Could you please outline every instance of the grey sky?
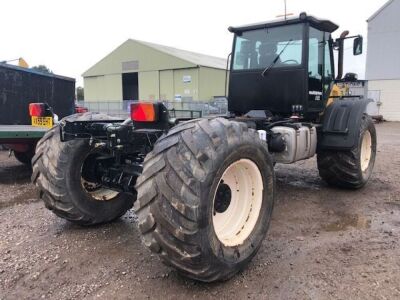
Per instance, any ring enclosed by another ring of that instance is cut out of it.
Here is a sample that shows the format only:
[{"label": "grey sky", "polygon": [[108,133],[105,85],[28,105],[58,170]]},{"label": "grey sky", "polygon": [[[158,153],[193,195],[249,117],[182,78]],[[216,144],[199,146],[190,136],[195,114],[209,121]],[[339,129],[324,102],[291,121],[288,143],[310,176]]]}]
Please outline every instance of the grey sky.
[{"label": "grey sky", "polygon": [[[185,1],[175,0],[131,1],[115,0],[111,1],[91,0],[82,1],[74,0],[24,0],[7,0],[2,2],[2,15],[0,19],[0,26],[2,33],[0,52],[0,60],[4,60],[22,57],[31,65],[44,64],[58,74],[77,78],[77,85],[82,84],[81,74],[128,38],[138,39],[217,56],[226,57],[231,49],[232,37],[226,28],[231,25],[239,25],[273,19],[278,15],[283,13],[283,0],[257,0],[236,1],[218,0]],[[354,1],[348,0],[287,0],[288,11],[297,15],[303,11],[321,18],[327,18],[341,26],[334,36],[338,36],[345,29],[350,30],[350,34],[363,34],[366,40],[367,26],[366,19],[382,6],[387,0]],[[345,71],[354,71],[364,78],[365,55],[355,57],[347,56]],[[346,45],[347,51],[351,55],[350,45]]]}]

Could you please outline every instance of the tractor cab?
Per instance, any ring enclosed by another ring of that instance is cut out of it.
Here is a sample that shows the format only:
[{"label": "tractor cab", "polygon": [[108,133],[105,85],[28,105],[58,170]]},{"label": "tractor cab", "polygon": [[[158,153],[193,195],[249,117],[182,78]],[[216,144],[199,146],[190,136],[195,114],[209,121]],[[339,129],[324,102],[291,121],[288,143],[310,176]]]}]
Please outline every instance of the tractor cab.
[{"label": "tractor cab", "polygon": [[[339,49],[338,76],[342,77],[343,51],[343,40],[348,32],[344,33],[339,39],[333,41],[331,35],[339,26],[327,20],[321,20],[301,13],[299,17],[283,20],[237,27],[229,27],[229,31],[234,33],[234,38],[230,70],[229,93],[229,111],[241,115],[253,110],[262,110],[285,117],[297,113],[310,120],[316,118],[325,108],[335,77],[333,49]],[[362,40],[357,40],[357,54],[361,53]]]}]

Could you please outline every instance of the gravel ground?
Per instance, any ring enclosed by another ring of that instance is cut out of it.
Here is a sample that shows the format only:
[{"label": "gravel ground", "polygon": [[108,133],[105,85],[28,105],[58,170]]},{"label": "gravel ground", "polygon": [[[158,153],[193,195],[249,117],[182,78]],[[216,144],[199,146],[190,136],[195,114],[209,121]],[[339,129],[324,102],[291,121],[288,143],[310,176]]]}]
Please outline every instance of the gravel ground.
[{"label": "gravel ground", "polygon": [[82,228],[57,217],[45,208],[37,198],[35,189],[30,183],[30,170],[19,163],[5,151],[0,152],[0,299],[44,298],[61,299],[84,298],[117,299],[140,299],[155,298],[178,299],[196,298],[329,299],[400,299],[400,261],[399,257],[400,215],[400,123],[384,123],[378,125],[378,155],[373,176],[365,188],[357,191],[342,190],[328,187],[319,178],[314,159],[287,166],[277,165],[277,200],[269,233],[258,254],[244,271],[227,282],[204,284],[182,278],[173,270],[166,267],[141,245],[134,214],[130,212],[114,223],[96,227]]}]

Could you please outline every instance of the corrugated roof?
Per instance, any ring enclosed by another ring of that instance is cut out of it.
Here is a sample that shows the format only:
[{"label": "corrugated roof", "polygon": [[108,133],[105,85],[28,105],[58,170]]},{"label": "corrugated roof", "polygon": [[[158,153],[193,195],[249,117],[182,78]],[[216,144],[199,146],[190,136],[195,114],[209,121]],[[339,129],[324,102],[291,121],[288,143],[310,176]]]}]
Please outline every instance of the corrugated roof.
[{"label": "corrugated roof", "polygon": [[380,8],[372,15],[367,19],[367,22],[369,22],[382,12],[385,8],[391,4],[394,0],[390,0],[388,1]]},{"label": "corrugated roof", "polygon": [[214,68],[221,69],[225,69],[227,60],[223,58],[202,54],[185,50],[175,48],[167,46],[157,44],[138,40],[131,39],[131,40],[142,44],[164,53],[165,53],[183,60],[187,61],[196,65]]}]

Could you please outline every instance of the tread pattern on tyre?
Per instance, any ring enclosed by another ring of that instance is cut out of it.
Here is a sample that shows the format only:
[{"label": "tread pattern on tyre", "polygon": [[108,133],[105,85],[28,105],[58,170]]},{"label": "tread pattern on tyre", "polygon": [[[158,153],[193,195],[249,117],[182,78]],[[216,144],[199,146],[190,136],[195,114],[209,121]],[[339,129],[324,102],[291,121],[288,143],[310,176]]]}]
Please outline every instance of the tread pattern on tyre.
[{"label": "tread pattern on tyre", "polygon": [[[347,188],[353,188],[353,189],[362,187],[366,182],[360,174],[359,168],[360,152],[358,142],[352,149],[345,151],[334,151],[332,150],[320,151],[317,156],[317,161],[319,173],[322,179],[323,179],[329,184],[335,186]],[[370,124],[373,124],[372,119],[367,115],[363,115],[361,123],[360,132],[364,132]],[[370,134],[375,136],[375,131]]]},{"label": "tread pattern on tyre", "polygon": [[[99,216],[94,213],[96,212],[84,211],[73,204],[66,189],[65,169],[72,151],[77,144],[88,142],[83,140],[79,141],[76,140],[67,142],[61,142],[59,133],[60,127],[56,125],[46,133],[36,146],[36,152],[32,160],[32,174],[31,181],[35,184],[39,191],[39,198],[44,201],[46,208],[54,212],[57,216],[82,225],[91,225],[108,222],[121,216],[125,211],[121,212],[118,216],[111,216],[104,219],[104,215]],[[66,118],[68,121],[91,120],[110,120],[109,116],[102,114],[92,113],[86,113],[73,115]]]},{"label": "tread pattern on tyre", "polygon": [[206,226],[199,218],[200,197],[199,184],[213,163],[213,158],[220,149],[232,143],[237,139],[247,139],[254,142],[254,138],[258,138],[257,132],[243,123],[228,121],[222,118],[194,120],[177,125],[164,136],[158,140],[152,152],[146,156],[142,175],[138,179],[136,186],[138,197],[134,207],[138,217],[138,226],[143,236],[143,242],[150,250],[158,254],[166,264],[177,268],[179,272],[188,277],[204,281],[210,281],[226,279],[236,273],[231,270],[222,270],[217,261],[211,262],[207,254],[201,252],[201,238],[199,234],[199,227]]}]

